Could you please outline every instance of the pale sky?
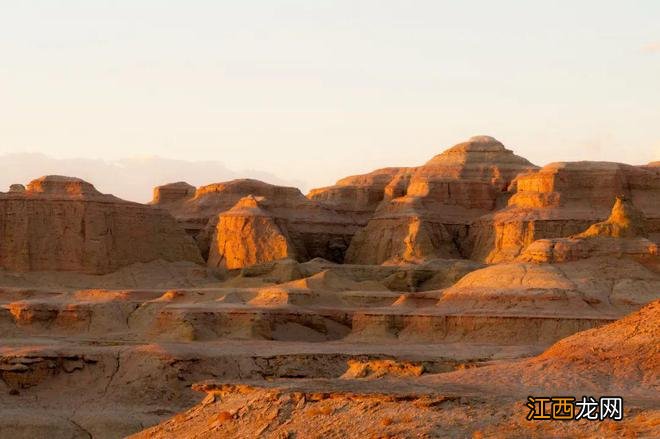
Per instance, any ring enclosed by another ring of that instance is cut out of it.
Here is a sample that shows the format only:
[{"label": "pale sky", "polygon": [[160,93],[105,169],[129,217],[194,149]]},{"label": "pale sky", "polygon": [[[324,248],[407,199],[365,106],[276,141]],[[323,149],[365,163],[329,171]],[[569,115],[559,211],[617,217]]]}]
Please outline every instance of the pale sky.
[{"label": "pale sky", "polygon": [[[46,172],[42,160],[15,161],[26,153],[41,153],[68,170],[80,159],[98,159],[114,163],[126,159],[156,163],[184,160],[179,180],[201,179],[193,162],[208,175],[209,161],[218,165],[218,181],[228,175],[273,175],[272,182],[293,182],[305,189],[331,184],[339,178],[385,166],[417,166],[449,146],[476,134],[489,134],[538,165],[561,160],[607,160],[639,164],[660,159],[660,1],[568,0],[564,1],[318,0],[0,0],[0,154],[11,155],[0,159],[36,177]],[[124,196],[144,201],[145,187],[140,187]]]}]

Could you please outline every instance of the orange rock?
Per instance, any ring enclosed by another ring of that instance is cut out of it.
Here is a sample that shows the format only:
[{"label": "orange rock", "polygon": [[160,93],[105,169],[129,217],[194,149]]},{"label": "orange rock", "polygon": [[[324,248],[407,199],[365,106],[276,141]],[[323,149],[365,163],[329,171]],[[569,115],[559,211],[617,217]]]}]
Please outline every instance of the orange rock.
[{"label": "orange rock", "polygon": [[630,256],[638,258],[645,258],[657,256],[657,245],[643,237],[646,236],[644,215],[630,201],[623,197],[617,197],[609,218],[605,221],[591,225],[586,231],[567,238],[544,239],[536,241],[529,245],[518,259],[523,261],[542,262],[561,262],[600,256]]},{"label": "orange rock", "polygon": [[355,236],[347,253],[346,262],[378,264],[388,261],[402,261],[417,262],[427,259],[441,257],[457,257],[463,252],[460,243],[465,237],[470,222],[496,208],[498,200],[511,181],[521,172],[532,170],[537,168],[524,158],[517,156],[492,137],[478,136],[455,146],[436,156],[421,167],[408,169],[405,180],[399,171],[390,182],[391,194],[399,196],[381,204],[366,227]]},{"label": "orange rock", "polygon": [[578,238],[584,238],[604,236],[615,237],[639,237],[646,236],[645,223],[646,221],[643,213],[639,210],[626,198],[618,195],[609,217],[606,221],[592,225],[584,232],[576,236]]},{"label": "orange rock", "polygon": [[[306,260],[318,257],[334,261],[342,261],[350,239],[359,227],[353,219],[318,202],[308,199],[296,188],[273,185],[256,180],[244,179],[203,186],[197,189],[194,196],[183,196],[169,202],[163,202],[160,195],[163,189],[169,194],[173,191],[167,186],[156,188],[153,203],[160,205],[171,213],[196,240],[204,258],[209,254],[211,245],[217,246],[217,242],[212,243],[221,214],[228,211],[242,199],[249,196],[263,198],[260,202],[261,208],[267,209],[270,215],[277,219],[278,227],[286,228],[293,252],[298,260]],[[267,225],[261,219],[255,219],[251,224],[257,228]],[[176,184],[180,190],[182,185]],[[218,265],[216,260],[212,265]]]},{"label": "orange rock", "polygon": [[220,214],[212,241],[208,262],[209,266],[226,268],[231,269],[244,267],[279,259],[292,258],[296,256],[294,248],[285,226],[282,221],[277,219],[264,208],[264,198],[249,196],[241,199],[231,210]]},{"label": "orange rock", "polygon": [[[471,225],[468,244],[472,249],[469,253],[472,259],[492,263],[513,260],[530,244],[539,239],[566,237],[580,233],[595,222],[605,220],[617,196],[622,195],[632,202],[646,217],[646,228],[650,238],[656,241],[660,234],[660,168],[651,166],[637,167],[618,163],[602,162],[564,162],[549,164],[537,172],[523,173],[515,179],[511,186],[512,195],[506,208],[480,218]],[[614,227],[609,224],[595,227]]]},{"label": "orange rock", "polygon": [[415,168],[382,168],[367,174],[352,176],[341,179],[335,185],[311,190],[307,196],[311,200],[318,201],[333,208],[338,212],[348,214],[362,226],[366,224],[382,201],[405,195],[406,189],[411,175]]},{"label": "orange rock", "polygon": [[162,209],[125,201],[110,195],[101,194],[91,184],[76,178],[57,176],[46,176],[31,182],[25,191],[13,190],[7,193],[0,193],[0,266],[13,271],[74,271],[96,274],[108,273],[133,263],[157,260],[202,262],[198,251],[193,242],[178,226],[172,217]]}]

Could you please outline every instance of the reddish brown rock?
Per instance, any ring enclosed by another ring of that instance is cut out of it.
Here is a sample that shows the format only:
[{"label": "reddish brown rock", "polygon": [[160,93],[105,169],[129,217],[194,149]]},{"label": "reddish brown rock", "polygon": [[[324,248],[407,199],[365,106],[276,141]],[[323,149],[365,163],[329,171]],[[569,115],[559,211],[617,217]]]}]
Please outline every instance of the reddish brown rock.
[{"label": "reddish brown rock", "polygon": [[31,182],[23,192],[15,189],[7,193],[0,193],[0,266],[12,271],[74,271],[96,274],[108,273],[133,263],[157,260],[202,262],[199,253],[193,242],[180,228],[169,214],[161,209],[125,201],[110,195],[101,194],[91,184],[76,178],[57,176],[46,176]]}]

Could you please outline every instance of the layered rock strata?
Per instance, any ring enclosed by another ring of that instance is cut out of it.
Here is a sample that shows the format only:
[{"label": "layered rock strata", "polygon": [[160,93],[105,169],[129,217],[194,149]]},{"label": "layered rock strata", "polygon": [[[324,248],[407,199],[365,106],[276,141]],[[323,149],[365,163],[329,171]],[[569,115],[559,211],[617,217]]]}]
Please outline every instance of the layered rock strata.
[{"label": "layered rock strata", "polygon": [[520,173],[536,169],[533,164],[504,147],[499,141],[487,136],[476,136],[436,156],[422,166],[409,170],[407,179],[399,179],[397,183],[402,186],[391,200],[381,203],[366,227],[356,234],[346,255],[346,262],[371,264],[407,262],[417,262],[428,258],[461,256],[465,251],[463,244],[470,222],[495,209],[510,183]]},{"label": "layered rock strata", "polygon": [[[179,183],[180,188],[173,188],[169,185],[156,188],[153,203],[159,205],[168,210],[196,240],[204,257],[208,257],[212,246],[217,247],[217,242],[212,242],[218,228],[228,225],[227,221],[220,226],[218,223],[223,213],[227,212],[244,198],[250,196],[258,198],[261,211],[265,209],[277,220],[279,226],[287,229],[291,246],[295,251],[289,254],[302,261],[318,257],[334,261],[341,261],[352,236],[359,227],[351,218],[306,197],[296,188],[273,185],[256,180],[244,179],[198,187],[194,194],[180,190],[183,186]],[[162,202],[162,192],[171,193],[178,189],[179,199],[173,200],[171,195],[168,202]],[[216,257],[210,264],[217,267],[219,261]],[[261,220],[251,222],[258,229]],[[243,208],[237,205],[237,210]],[[263,263],[268,259],[258,261]],[[234,213],[228,215],[236,217]]]},{"label": "layered rock strata", "polygon": [[471,259],[493,263],[513,260],[529,245],[537,239],[566,237],[580,233],[596,222],[606,220],[617,196],[623,196],[634,204],[646,217],[646,228],[652,240],[657,239],[660,227],[660,168],[649,166],[637,167],[618,163],[602,162],[561,162],[548,165],[536,172],[528,172],[518,176],[512,184],[512,195],[505,208],[477,219],[470,228],[468,243]]},{"label": "layered rock strata", "polygon": [[202,262],[199,252],[194,243],[183,231],[166,211],[149,206],[125,201],[110,195],[101,194],[91,184],[76,178],[57,176],[46,176],[32,181],[24,190],[14,185],[9,193],[0,193],[0,267],[14,271],[71,271],[94,274],[108,273],[137,262],[148,262],[153,260]]}]

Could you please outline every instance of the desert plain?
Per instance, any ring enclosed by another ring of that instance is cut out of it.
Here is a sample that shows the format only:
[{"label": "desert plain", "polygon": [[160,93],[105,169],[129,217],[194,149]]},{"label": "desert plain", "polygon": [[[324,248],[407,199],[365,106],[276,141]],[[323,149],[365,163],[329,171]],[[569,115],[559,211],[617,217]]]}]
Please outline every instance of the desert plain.
[{"label": "desert plain", "polygon": [[[92,183],[70,176],[49,175],[13,185],[0,195],[0,438],[186,438],[631,437],[660,437],[660,161],[641,165],[591,161],[533,164],[490,136],[476,136],[445,150],[418,167],[381,169],[308,192],[249,179],[215,182],[197,188],[181,181],[156,187],[150,204],[130,202],[97,191]],[[527,396],[622,396],[623,420],[528,420]]]}]

